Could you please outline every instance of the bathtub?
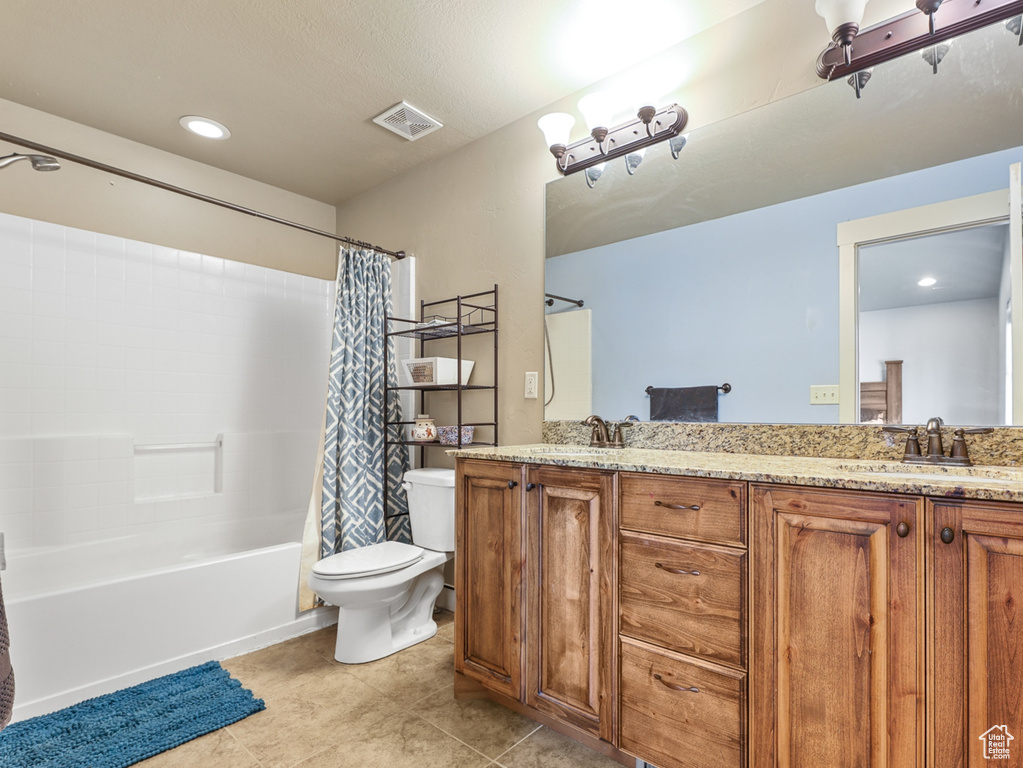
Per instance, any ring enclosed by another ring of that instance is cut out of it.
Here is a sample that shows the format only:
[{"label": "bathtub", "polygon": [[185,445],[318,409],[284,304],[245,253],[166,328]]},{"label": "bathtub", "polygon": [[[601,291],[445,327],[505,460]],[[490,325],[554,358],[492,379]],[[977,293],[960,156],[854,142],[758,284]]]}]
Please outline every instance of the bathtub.
[{"label": "bathtub", "polygon": [[[299,615],[296,605],[301,544],[287,543],[152,569],[123,578],[110,578],[58,589],[47,580],[58,560],[63,568],[78,558],[101,570],[111,554],[96,546],[64,548],[22,556],[8,555],[8,568],[2,575],[11,641],[11,655],[16,677],[15,720],[26,719],[90,698],[211,660],[225,659],[335,623],[337,609],[322,608]],[[130,542],[103,543],[110,550]]]}]

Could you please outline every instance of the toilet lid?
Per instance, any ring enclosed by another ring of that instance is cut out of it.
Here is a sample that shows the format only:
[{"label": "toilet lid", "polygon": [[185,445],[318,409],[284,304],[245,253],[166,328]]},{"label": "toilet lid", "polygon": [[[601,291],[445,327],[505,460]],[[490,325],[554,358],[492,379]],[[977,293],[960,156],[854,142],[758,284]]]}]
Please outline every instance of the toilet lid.
[{"label": "toilet lid", "polygon": [[336,579],[352,578],[385,573],[405,567],[421,559],[425,550],[421,547],[397,542],[389,541],[341,552],[323,559],[314,564],[312,568],[313,573],[323,578]]}]

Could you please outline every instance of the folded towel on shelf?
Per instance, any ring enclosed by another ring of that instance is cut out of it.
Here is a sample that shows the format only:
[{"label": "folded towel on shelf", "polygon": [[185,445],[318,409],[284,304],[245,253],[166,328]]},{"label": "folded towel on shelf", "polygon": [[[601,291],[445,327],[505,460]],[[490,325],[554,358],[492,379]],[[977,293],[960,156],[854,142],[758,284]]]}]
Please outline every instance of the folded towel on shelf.
[{"label": "folded towel on shelf", "polygon": [[650,421],[706,422],[718,422],[718,387],[714,385],[706,386],[667,388],[650,387],[647,391],[650,395]]},{"label": "folded towel on shelf", "polygon": [[12,716],[14,700],[14,675],[11,665],[9,650],[10,645],[2,592],[2,586],[0,586],[0,731],[10,722]]}]

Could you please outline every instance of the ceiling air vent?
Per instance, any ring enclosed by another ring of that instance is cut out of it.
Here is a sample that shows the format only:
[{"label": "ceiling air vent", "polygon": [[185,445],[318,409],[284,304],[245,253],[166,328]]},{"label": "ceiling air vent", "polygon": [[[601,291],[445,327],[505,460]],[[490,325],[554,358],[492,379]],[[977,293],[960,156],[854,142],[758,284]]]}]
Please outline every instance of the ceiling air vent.
[{"label": "ceiling air vent", "polygon": [[440,122],[428,116],[405,102],[401,102],[372,119],[374,122],[393,132],[398,134],[411,141],[415,140],[443,126]]}]

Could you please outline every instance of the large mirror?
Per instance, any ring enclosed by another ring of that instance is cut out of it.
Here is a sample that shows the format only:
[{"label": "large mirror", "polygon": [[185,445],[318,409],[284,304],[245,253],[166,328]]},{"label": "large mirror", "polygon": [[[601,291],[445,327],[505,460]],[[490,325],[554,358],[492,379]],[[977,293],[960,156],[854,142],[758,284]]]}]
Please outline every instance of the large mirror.
[{"label": "large mirror", "polygon": [[[622,163],[610,163],[593,190],[577,175],[556,180],[546,187],[546,293],[560,298],[548,300],[545,328],[547,419],[572,419],[596,412],[609,419],[635,415],[644,421],[665,403],[655,400],[683,390],[700,399],[713,387],[717,401],[705,417],[723,422],[834,423],[872,417],[854,411],[848,391],[840,405],[840,310],[842,285],[836,230],[840,223],[1007,188],[1011,163],[1023,161],[1023,52],[1002,23],[958,39],[935,76],[917,53],[877,68],[860,100],[844,82],[830,83],[692,132],[677,162],[663,145],[651,149],[634,176],[627,176]],[[1007,361],[1003,305],[990,322],[988,377],[964,376],[956,393],[905,405],[903,421],[919,423],[919,408],[932,415],[954,414],[957,398],[974,402],[956,422],[988,425],[1008,421],[1006,385],[1014,369]],[[929,349],[928,358],[955,362],[952,345]],[[872,356],[863,381],[887,375]],[[971,273],[985,259],[965,257],[964,269]],[[903,370],[906,392],[921,370]],[[1007,298],[989,295],[983,298],[992,307]],[[871,355],[890,355],[871,340]]]}]

